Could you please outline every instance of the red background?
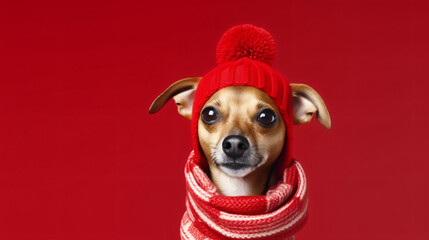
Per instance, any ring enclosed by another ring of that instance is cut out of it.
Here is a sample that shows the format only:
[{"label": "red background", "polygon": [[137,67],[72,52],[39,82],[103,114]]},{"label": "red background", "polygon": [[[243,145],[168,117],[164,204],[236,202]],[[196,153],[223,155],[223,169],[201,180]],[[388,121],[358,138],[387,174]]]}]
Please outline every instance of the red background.
[{"label": "red background", "polygon": [[184,162],[191,148],[189,122],[177,114],[174,104],[170,103],[156,115],[148,115],[147,111],[153,99],[170,84],[180,78],[203,75],[214,67],[216,43],[225,30],[236,24],[251,23],[265,28],[273,34],[279,48],[274,67],[291,81],[305,83],[315,88],[323,97],[331,114],[333,128],[328,132],[316,122],[295,128],[294,155],[303,165],[308,177],[310,202],[310,219],[296,239],[429,239],[429,201],[428,100],[429,64],[428,1],[317,1],[236,1],[152,2],[123,0],[115,2],[59,1],[1,1],[0,9],[0,239],[179,239],[179,222],[184,210]]}]

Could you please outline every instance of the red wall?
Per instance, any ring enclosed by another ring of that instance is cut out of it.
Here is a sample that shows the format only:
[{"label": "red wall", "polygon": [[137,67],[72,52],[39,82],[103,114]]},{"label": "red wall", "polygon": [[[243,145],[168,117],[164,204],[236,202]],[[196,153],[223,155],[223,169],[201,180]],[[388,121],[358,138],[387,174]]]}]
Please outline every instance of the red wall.
[{"label": "red wall", "polygon": [[177,114],[174,104],[170,103],[156,115],[148,115],[147,111],[153,99],[172,82],[185,77],[203,75],[214,67],[216,43],[224,31],[235,24],[251,23],[265,28],[273,34],[279,47],[274,67],[291,81],[305,83],[315,88],[324,98],[332,117],[332,131],[327,131],[316,122],[295,128],[295,156],[303,165],[308,177],[310,204],[310,219],[296,239],[429,239],[429,169],[428,132],[429,113],[428,102],[429,62],[428,1],[317,1],[203,1],[185,2],[123,1],[115,2],[61,1],[1,1],[0,6],[0,239],[178,239],[179,222],[184,210],[184,188],[183,165],[191,147],[189,122]]}]

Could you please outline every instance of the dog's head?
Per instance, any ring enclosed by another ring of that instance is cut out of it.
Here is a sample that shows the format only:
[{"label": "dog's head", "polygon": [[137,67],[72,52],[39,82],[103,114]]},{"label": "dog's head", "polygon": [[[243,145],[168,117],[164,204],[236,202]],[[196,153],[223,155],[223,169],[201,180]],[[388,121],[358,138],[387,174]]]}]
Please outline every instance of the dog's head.
[{"label": "dog's head", "polygon": [[[286,132],[285,121],[273,100],[264,92],[259,89],[248,86],[230,86],[217,91],[206,101],[198,115],[198,142],[207,160],[211,171],[221,171],[230,176],[237,177],[242,177],[258,169],[270,168],[282,152],[285,141]],[[328,111],[320,95],[312,88],[304,84],[290,84],[292,95],[293,121],[295,125],[309,123],[315,114],[318,120],[325,128],[330,129],[331,123]],[[156,113],[167,103],[169,99],[173,98],[178,108],[178,112],[184,117],[191,120],[193,103],[196,89],[201,78],[188,78],[177,81],[168,88],[155,100],[150,108],[149,113]]]},{"label": "dog's head", "polygon": [[213,94],[203,107],[198,124],[198,136],[200,144],[205,156],[209,156],[207,159],[211,169],[217,168],[230,176],[239,177],[243,177],[257,168],[267,165],[271,165],[280,154],[284,144],[285,130],[285,124],[277,107],[270,97],[262,91],[253,87],[243,86],[232,86],[220,90]]},{"label": "dog's head", "polygon": [[152,105],[149,112],[155,114],[170,98],[174,98],[180,114],[186,118],[191,119],[193,135],[193,148],[196,154],[204,155],[212,174],[224,174],[230,177],[242,178],[261,171],[265,176],[275,161],[282,155],[282,161],[278,161],[278,172],[282,172],[292,160],[291,154],[292,126],[309,122],[314,114],[322,125],[329,129],[331,124],[329,114],[323,101],[319,94],[310,87],[303,84],[290,84],[275,70],[271,66],[275,51],[274,41],[272,37],[266,30],[250,25],[239,25],[228,30],[221,39],[217,48],[217,60],[218,66],[201,78],[187,78],[174,83],[157,98]]}]

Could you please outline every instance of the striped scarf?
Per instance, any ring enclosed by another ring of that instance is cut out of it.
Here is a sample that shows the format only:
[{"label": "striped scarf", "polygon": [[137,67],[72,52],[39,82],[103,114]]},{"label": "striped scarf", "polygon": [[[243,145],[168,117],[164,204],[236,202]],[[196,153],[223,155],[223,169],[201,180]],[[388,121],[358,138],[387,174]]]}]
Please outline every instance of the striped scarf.
[{"label": "striped scarf", "polygon": [[222,196],[198,164],[197,158],[192,151],[185,166],[185,175],[187,192],[186,203],[187,210],[182,218],[181,227],[181,239],[195,239],[199,240],[208,239],[251,239],[290,240],[294,239],[293,235],[304,225],[307,218],[307,207],[308,201],[306,191],[306,180],[304,172],[301,166],[297,161],[293,161],[289,167],[285,169],[282,181],[271,187],[265,195],[232,197]]}]

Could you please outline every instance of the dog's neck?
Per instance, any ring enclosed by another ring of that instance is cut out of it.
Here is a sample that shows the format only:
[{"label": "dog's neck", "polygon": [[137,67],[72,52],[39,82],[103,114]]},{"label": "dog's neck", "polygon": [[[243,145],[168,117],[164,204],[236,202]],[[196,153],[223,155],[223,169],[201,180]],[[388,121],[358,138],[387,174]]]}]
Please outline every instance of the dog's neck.
[{"label": "dog's neck", "polygon": [[211,178],[213,183],[218,189],[222,195],[227,196],[249,196],[265,194],[264,193],[267,187],[267,184],[271,185],[274,180],[273,176],[269,176],[269,169],[257,169],[253,172],[243,177],[232,177],[226,174],[217,168],[213,168],[211,171]]}]

